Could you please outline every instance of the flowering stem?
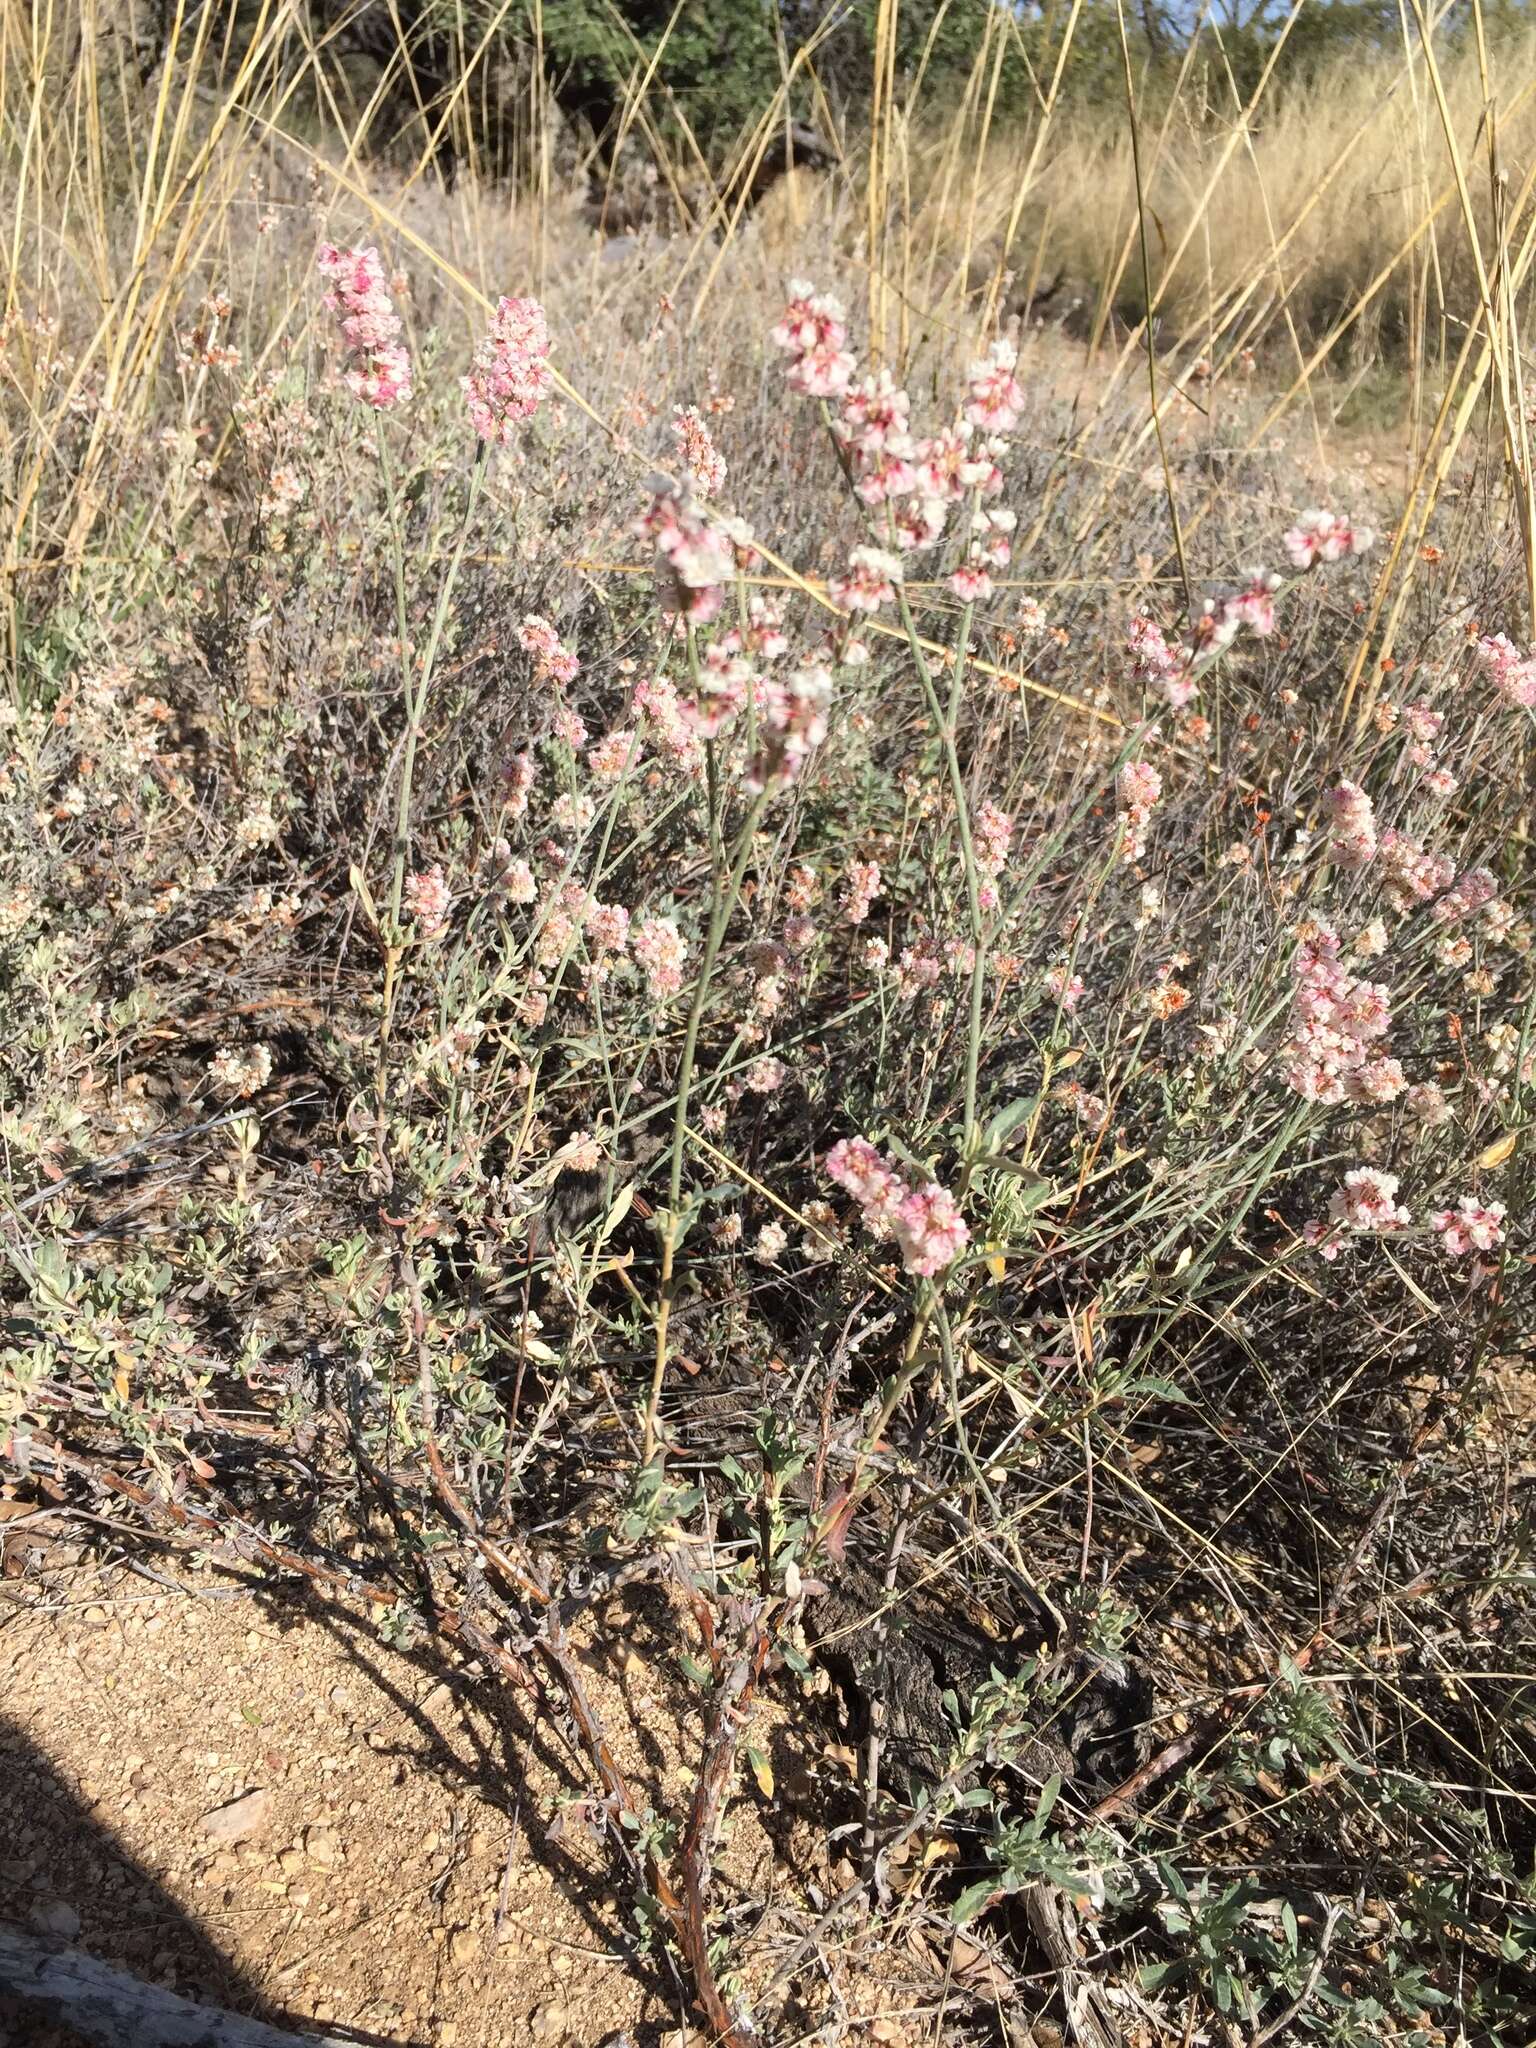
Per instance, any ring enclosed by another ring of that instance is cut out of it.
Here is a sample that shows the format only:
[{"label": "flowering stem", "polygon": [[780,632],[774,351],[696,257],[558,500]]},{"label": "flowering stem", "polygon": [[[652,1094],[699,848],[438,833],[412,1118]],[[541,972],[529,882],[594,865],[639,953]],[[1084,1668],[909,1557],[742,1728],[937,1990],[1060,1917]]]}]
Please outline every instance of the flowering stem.
[{"label": "flowering stem", "polygon": [[[408,730],[415,723],[411,699],[411,669],[408,604],[405,585],[404,540],[399,501],[394,482],[382,417],[375,415],[375,431],[389,521],[397,638],[399,643]],[[393,906],[389,924],[383,935],[385,947],[385,974],[381,1010],[378,1081],[381,1097],[383,1090],[385,1057],[393,1005],[394,982],[398,963],[398,915],[404,868],[400,869],[395,881]],[[409,773],[407,769],[404,787],[409,790]]]},{"label": "flowering stem", "polygon": [[667,1334],[676,1251],[679,1242],[682,1169],[690,1094],[701,1022],[715,962],[740,891],[768,793],[764,790],[755,797],[740,830],[723,889],[717,865],[710,924],[686,1027],[680,1066],[671,1145],[668,1204],[663,1230],[661,1291],[657,1314],[655,1364],[644,1423],[643,1462],[650,1463],[656,1451],[656,1425],[667,1354]]},{"label": "flowering stem", "polygon": [[388,922],[385,933],[386,956],[379,1047],[381,1073],[391,1030],[399,964],[402,954],[400,918],[410,839],[410,816],[415,763],[426,699],[453,592],[472,525],[484,474],[487,443],[478,443],[462,525],[447,574],[441,587],[413,692],[412,677],[415,666],[408,639],[403,597],[403,539],[384,435],[380,423],[379,443],[391,518],[404,681],[406,723],[395,824]]},{"label": "flowering stem", "polygon": [[937,1300],[937,1291],[926,1280],[919,1285],[913,1322],[905,1345],[901,1365],[886,1383],[881,1402],[857,1452],[846,1486],[822,1514],[812,1532],[802,1565],[812,1565],[840,1522],[848,1517],[870,1483],[865,1477],[867,1465],[920,1368],[922,1346]]},{"label": "flowering stem", "polygon": [[[955,804],[966,880],[972,947],[964,1090],[965,1156],[960,1187],[962,1195],[971,1177],[977,1130],[976,1110],[985,972],[985,933],[968,800],[954,740],[964,682],[974,605],[968,602],[961,611],[947,716],[940,704],[932,674],[916,630],[904,587],[897,585],[897,597],[902,624],[943,748]],[[855,491],[855,478],[848,455],[837,435],[829,406],[824,399],[819,406],[822,420],[850,491]],[[967,503],[973,516],[980,497],[974,491]]]},{"label": "flowering stem", "polygon": [[980,884],[966,788],[956,746],[955,727],[969,636],[971,606],[963,612],[949,716],[940,702],[928,662],[918,637],[904,588],[897,587],[900,616],[931,715],[940,738],[954,802],[962,854],[973,949],[964,1082],[964,1162],[959,1190],[963,1193],[971,1177],[978,1130],[977,1098],[985,967],[985,929],[980,896]]},{"label": "flowering stem", "polygon": [[952,1423],[958,1448],[975,1487],[985,1499],[992,1514],[995,1525],[1001,1522],[1000,1503],[973,1451],[965,1424],[953,1333],[941,1300],[936,1292],[933,1305],[935,1328],[938,1336]]}]

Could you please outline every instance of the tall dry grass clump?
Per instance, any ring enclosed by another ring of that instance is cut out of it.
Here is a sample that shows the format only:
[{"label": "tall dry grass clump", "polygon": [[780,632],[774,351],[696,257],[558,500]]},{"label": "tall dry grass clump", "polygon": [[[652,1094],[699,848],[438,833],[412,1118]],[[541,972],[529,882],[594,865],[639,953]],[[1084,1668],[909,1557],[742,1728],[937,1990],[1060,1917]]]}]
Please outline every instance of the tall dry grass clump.
[{"label": "tall dry grass clump", "polygon": [[[295,1600],[348,1603],[387,1639],[493,1697],[511,1752],[555,1757],[570,1802],[534,1815],[515,1761],[493,1771],[509,1814],[592,1850],[618,2024],[701,2025],[718,2044],[853,2035],[872,1983],[917,2038],[1137,2041],[1518,2042],[1532,1984],[1531,1286],[1533,533],[1524,311],[1535,234],[1523,78],[1424,29],[1366,85],[1223,116],[1209,63],[1158,104],[1126,54],[1124,120],[1069,113],[1058,70],[1007,158],[988,92],[1012,17],[999,10],[947,126],[895,72],[895,0],[877,8],[869,121],[808,200],[805,232],[735,203],[815,48],[682,231],[601,242],[549,164],[524,187],[369,156],[369,112],[296,4],[265,0],[241,18],[190,8],[147,69],[115,16],[8,7],[0,63],[11,216],[4,336],[5,717],[0,799],[3,1486],[48,1524],[256,1571]],[[1401,425],[1344,450],[1332,430],[1344,355],[1392,292],[1405,315]],[[1009,294],[1084,253],[1097,275],[1086,333],[1063,332]],[[623,1646],[646,1660],[651,1714],[594,1680]],[[1403,176],[1372,231],[1364,207],[1397,149]],[[755,1816],[767,1862],[729,1856]]]},{"label": "tall dry grass clump", "polygon": [[[1336,64],[1309,81],[1276,88],[1248,102],[1212,56],[1165,103],[1142,106],[1142,201],[1152,225],[1152,294],[1159,336],[1217,328],[1233,294],[1259,280],[1247,330],[1249,340],[1284,340],[1287,326],[1311,340],[1351,317],[1347,352],[1362,358],[1424,350],[1443,366],[1479,304],[1472,235],[1485,251],[1498,243],[1509,198],[1521,190],[1536,154],[1536,44],[1520,39],[1499,49],[1498,90],[1493,90],[1473,48],[1458,49],[1443,66],[1444,115],[1412,31],[1398,63]],[[988,144],[971,179],[948,178],[943,203],[943,242],[993,255],[1006,239],[1010,266],[1025,290],[1060,286],[1043,302],[1054,316],[1070,293],[1081,332],[1103,335],[1112,320],[1139,320],[1148,304],[1137,255],[1139,195],[1124,101],[1088,109],[1076,104],[1053,119],[1020,207],[1019,136]],[[1445,120],[1464,164],[1471,164],[1472,229],[1459,211]],[[1378,271],[1403,251],[1386,285],[1372,290]]]}]

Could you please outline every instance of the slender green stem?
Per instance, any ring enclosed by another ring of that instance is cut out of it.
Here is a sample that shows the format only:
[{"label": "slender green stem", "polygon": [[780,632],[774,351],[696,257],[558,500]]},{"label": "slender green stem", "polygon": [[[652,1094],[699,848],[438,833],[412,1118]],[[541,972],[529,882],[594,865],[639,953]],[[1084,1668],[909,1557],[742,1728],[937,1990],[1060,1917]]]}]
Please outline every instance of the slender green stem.
[{"label": "slender green stem", "polygon": [[[985,923],[980,897],[980,882],[967,793],[956,742],[955,719],[941,705],[928,661],[919,639],[904,589],[898,591],[899,612],[914,662],[942,746],[956,813],[956,822],[961,848],[973,949],[964,1079],[965,1163],[962,1173],[962,1193],[969,1180],[978,1138],[977,1100],[985,969]],[[961,648],[956,653],[957,673],[951,693],[951,705],[958,706],[970,617],[970,606],[964,613]]]},{"label": "slender green stem", "polygon": [[385,978],[380,1029],[380,1059],[381,1071],[390,1036],[402,952],[400,919],[410,842],[410,821],[415,765],[428,693],[461,564],[473,522],[485,469],[486,443],[480,443],[471,475],[464,516],[449,567],[441,586],[418,671],[410,643],[404,600],[403,537],[387,446],[381,426],[379,444],[391,521],[399,629],[402,647],[406,723],[394,829],[388,918],[385,934]]},{"label": "slender green stem", "polygon": [[[904,588],[898,586],[898,605],[903,628],[943,749],[955,806],[965,874],[972,945],[964,1087],[965,1161],[962,1171],[961,1194],[970,1181],[978,1139],[977,1099],[986,965],[986,930],[980,898],[980,883],[964,777],[960,767],[955,735],[969,654],[973,604],[965,604],[960,617],[947,712],[941,705],[926,654],[917,633]],[[848,454],[838,439],[829,406],[823,401],[819,410],[850,491],[855,485]],[[980,495],[975,492],[967,502],[973,518]]]},{"label": "slender green stem", "polygon": [[655,1362],[644,1424],[643,1460],[649,1463],[656,1448],[656,1425],[667,1355],[667,1332],[679,1231],[683,1160],[686,1141],[688,1109],[701,1024],[716,960],[752,854],[756,831],[769,794],[764,790],[754,798],[738,835],[723,888],[720,862],[716,863],[712,911],[702,959],[687,1021],[678,1079],[671,1145],[668,1210],[663,1223],[661,1293],[657,1317]]}]

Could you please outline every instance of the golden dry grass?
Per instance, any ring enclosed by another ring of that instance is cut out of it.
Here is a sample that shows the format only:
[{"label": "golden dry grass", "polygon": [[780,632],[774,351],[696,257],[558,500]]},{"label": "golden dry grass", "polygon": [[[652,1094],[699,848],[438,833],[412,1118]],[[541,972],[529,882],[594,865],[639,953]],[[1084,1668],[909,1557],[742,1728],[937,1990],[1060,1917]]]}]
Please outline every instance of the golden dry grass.
[{"label": "golden dry grass", "polygon": [[[1405,546],[1466,431],[1489,404],[1516,481],[1531,582],[1535,587],[1520,314],[1530,257],[1536,154],[1536,39],[1448,46],[1436,19],[1407,15],[1401,51],[1368,67],[1337,68],[1305,92],[1264,81],[1243,105],[1211,37],[1192,45],[1175,90],[1138,109],[1128,68],[1126,100],[1087,111],[1060,91],[1065,69],[1041,80],[1038,107],[1022,128],[1000,129],[991,89],[1007,18],[979,49],[968,89],[942,110],[889,73],[894,6],[881,7],[869,125],[830,175],[797,174],[754,216],[724,195],[765,149],[791,92],[820,104],[815,45],[800,55],[713,199],[692,145],[661,158],[660,189],[687,195],[695,227],[653,254],[654,275],[694,323],[739,267],[782,274],[815,261],[863,283],[874,349],[899,361],[949,335],[958,345],[1059,278],[1047,317],[1068,307],[1095,363],[1092,391],[1101,410],[1147,379],[1156,402],[1121,452],[1125,469],[1140,472],[1181,395],[1259,355],[1279,385],[1264,431],[1297,429],[1321,444],[1361,382],[1401,435],[1411,492],[1400,539]],[[369,154],[379,135],[381,96],[363,94],[296,0],[264,0],[239,47],[221,34],[219,9],[177,14],[167,59],[140,76],[137,10],[6,1],[0,13],[0,155],[12,204],[6,247],[8,439],[0,565],[15,646],[14,579],[32,561],[99,548],[114,462],[161,405],[173,329],[202,289],[239,272],[263,201],[379,236],[448,289],[472,329],[484,280],[518,271],[544,290],[551,267],[597,261],[569,181],[555,176],[555,112],[532,92],[521,123],[533,176],[515,193],[467,174],[446,192],[429,158],[384,169]],[[624,124],[647,147],[661,135],[655,67],[637,65]],[[270,306],[269,340],[246,354],[264,362],[301,299],[298,277]],[[68,371],[17,320],[40,314],[67,330]],[[88,406],[93,424],[62,476],[55,455],[64,421]],[[433,126],[455,124],[484,80],[472,76]]]}]

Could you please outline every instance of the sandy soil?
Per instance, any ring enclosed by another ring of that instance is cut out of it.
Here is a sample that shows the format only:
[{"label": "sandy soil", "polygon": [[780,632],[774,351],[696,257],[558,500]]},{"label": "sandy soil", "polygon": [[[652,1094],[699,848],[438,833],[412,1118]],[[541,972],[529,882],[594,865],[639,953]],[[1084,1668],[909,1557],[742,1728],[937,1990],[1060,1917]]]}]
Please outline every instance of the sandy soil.
[{"label": "sandy soil", "polygon": [[[276,2023],[326,2022],[378,2043],[490,2048],[559,2042],[684,2045],[686,2013],[663,1968],[637,1950],[598,1837],[582,1818],[580,1781],[553,1736],[490,1706],[473,1668],[384,1645],[364,1617],[193,1572],[180,1592],[82,1566],[10,1583],[0,1611],[0,1808],[10,1817],[0,1848],[0,1917],[63,1937],[143,1978]],[[772,1700],[759,1708],[749,1739],[772,1760],[772,1797],[743,1770],[729,1809],[715,1896],[745,1902],[738,1936],[748,1979],[761,1980],[832,1883],[823,1833],[795,1811],[838,1808],[836,1783],[855,1761],[819,1722]],[[685,1806],[699,1730],[686,1690],[653,1652],[643,1601],[602,1628],[609,1649],[583,1649],[593,1699],[632,1777],[662,1811]],[[855,1944],[837,1954],[847,2039],[935,2041],[938,1993],[923,1943],[902,1943],[875,1971]],[[45,2048],[34,2023],[11,2018],[14,2039]]]}]

